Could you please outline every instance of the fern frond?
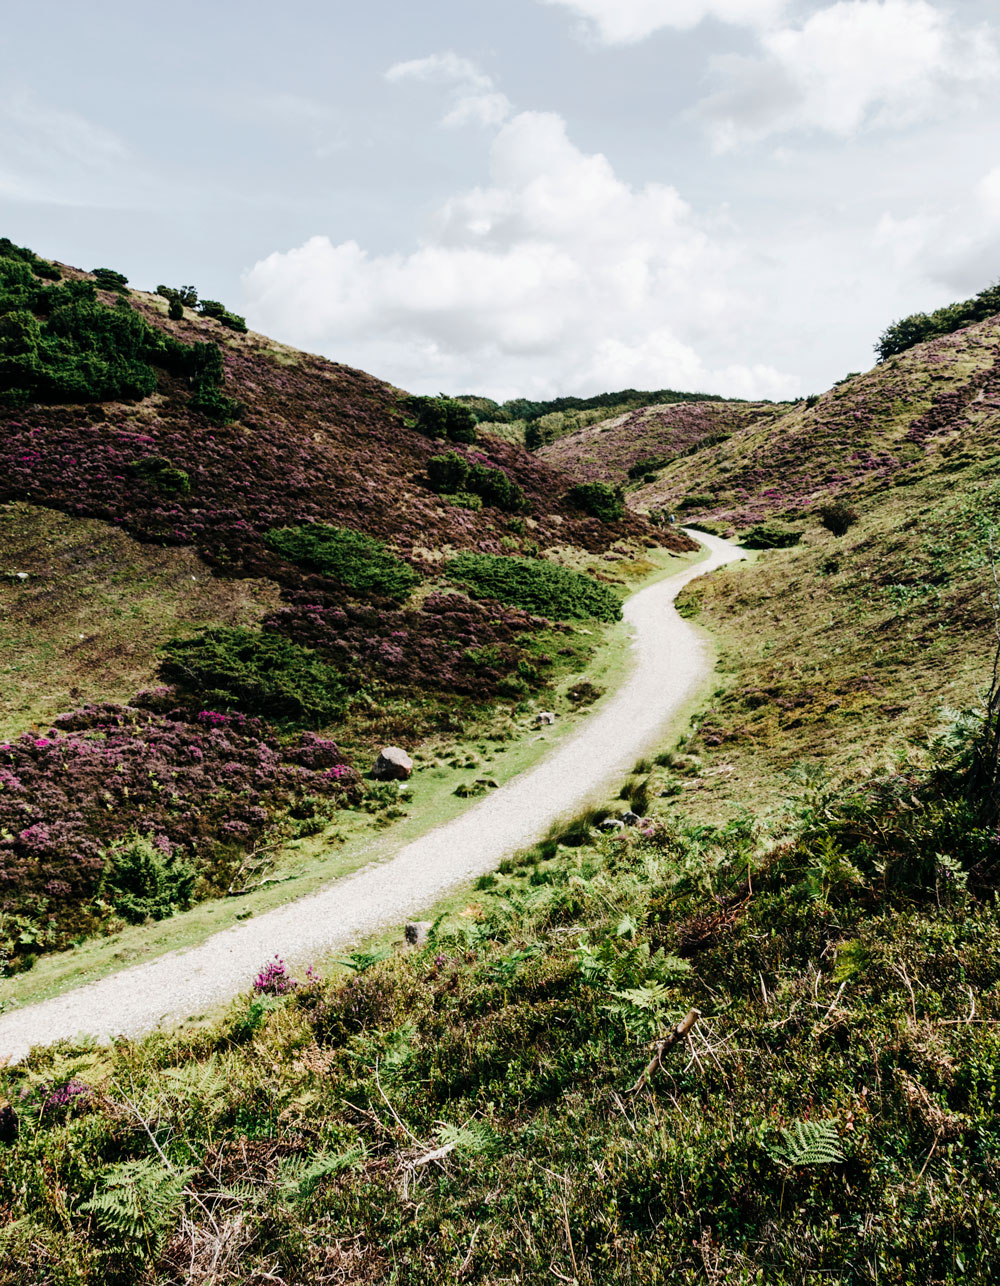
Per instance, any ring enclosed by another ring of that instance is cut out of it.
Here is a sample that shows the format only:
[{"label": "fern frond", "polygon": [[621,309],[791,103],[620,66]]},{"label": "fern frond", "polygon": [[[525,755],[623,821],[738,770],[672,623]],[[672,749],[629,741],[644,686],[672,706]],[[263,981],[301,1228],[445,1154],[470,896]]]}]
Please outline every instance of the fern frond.
[{"label": "fern frond", "polygon": [[193,1171],[176,1172],[153,1160],[139,1159],[113,1165],[102,1177],[101,1187],[89,1201],[81,1203],[78,1209],[81,1213],[91,1214],[104,1231],[131,1240],[144,1239],[152,1251],[156,1251],[179,1208],[185,1184]]},{"label": "fern frond", "polygon": [[781,1139],[767,1148],[768,1155],[777,1163],[790,1168],[795,1167],[843,1163],[845,1158],[835,1124],[830,1120],[806,1121],[801,1120],[780,1131]]}]

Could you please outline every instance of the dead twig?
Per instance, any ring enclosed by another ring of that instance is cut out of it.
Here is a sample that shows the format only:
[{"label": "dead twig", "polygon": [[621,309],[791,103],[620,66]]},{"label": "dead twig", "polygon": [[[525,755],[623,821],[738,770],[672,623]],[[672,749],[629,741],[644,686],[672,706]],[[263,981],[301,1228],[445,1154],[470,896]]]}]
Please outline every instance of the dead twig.
[{"label": "dead twig", "polygon": [[661,1063],[662,1055],[673,1046],[686,1038],[691,1029],[701,1016],[697,1009],[692,1008],[684,1018],[673,1030],[668,1036],[656,1042],[653,1056],[636,1083],[628,1092],[636,1094],[649,1080]]}]

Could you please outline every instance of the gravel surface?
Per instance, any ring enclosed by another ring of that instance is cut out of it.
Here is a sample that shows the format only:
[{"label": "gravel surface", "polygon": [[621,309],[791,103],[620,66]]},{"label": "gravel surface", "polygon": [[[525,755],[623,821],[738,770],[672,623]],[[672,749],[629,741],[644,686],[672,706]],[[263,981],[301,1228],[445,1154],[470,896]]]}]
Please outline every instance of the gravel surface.
[{"label": "gravel surface", "polygon": [[504,857],[540,839],[554,820],[567,815],[616,786],[710,672],[710,653],[703,636],[677,614],[672,601],[685,583],[744,554],[731,544],[700,532],[690,532],[709,548],[709,558],[632,596],[625,604],[625,619],[634,627],[633,664],[628,680],[584,725],[541,763],[469,808],[463,815],[402,848],[392,859],[366,867],[314,893],[220,932],[195,947],[175,951],[46,1001],[0,1015],[0,1057],[18,1061],[32,1046],[82,1034],[105,1041],[118,1034],[135,1035],[200,1014],[246,990],[263,964],[278,952],[292,966],[302,966],[330,951],[348,949],[369,935],[416,917],[453,888],[494,869]]}]

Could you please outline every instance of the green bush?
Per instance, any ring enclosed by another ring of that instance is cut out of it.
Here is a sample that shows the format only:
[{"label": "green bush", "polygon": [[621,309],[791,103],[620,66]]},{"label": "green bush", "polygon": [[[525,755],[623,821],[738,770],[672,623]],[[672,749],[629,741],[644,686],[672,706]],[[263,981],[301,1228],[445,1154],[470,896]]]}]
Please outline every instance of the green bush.
[{"label": "green bush", "polygon": [[175,466],[167,458],[159,456],[148,456],[131,461],[129,465],[130,471],[166,495],[186,495],[190,493],[190,478],[186,471]]},{"label": "green bush", "polygon": [[221,302],[213,300],[202,300],[198,306],[200,315],[216,320],[228,328],[244,334],[248,329],[244,318],[227,310]]},{"label": "green bush", "polygon": [[859,515],[853,507],[841,500],[819,506],[818,512],[822,525],[834,534],[840,536],[844,535],[850,527],[857,522]]},{"label": "green bush", "polygon": [[170,852],[164,852],[147,836],[133,835],[114,843],[106,853],[106,865],[101,884],[101,896],[112,905],[116,913],[131,924],[140,924],[148,919],[161,920],[191,905],[195,880],[194,868]]},{"label": "green bush", "polygon": [[740,542],[745,548],[760,549],[787,548],[796,545],[801,538],[801,532],[789,528],[775,522],[771,521],[758,524],[751,528],[749,532],[741,538]]},{"label": "green bush", "polygon": [[161,675],[214,709],[237,709],[249,714],[321,725],[330,721],[344,709],[350,696],[337,670],[319,659],[313,651],[299,646],[274,633],[219,626],[189,639],[172,641],[165,646]]},{"label": "green bush", "polygon": [[321,524],[269,530],[264,537],[265,544],[275,552],[292,562],[330,577],[349,589],[364,593],[372,593],[395,599],[404,599],[420,581],[419,573],[392,553],[378,540],[354,530]]},{"label": "green bush", "polygon": [[469,463],[461,456],[453,451],[443,455],[430,457],[427,463],[427,472],[433,490],[441,494],[452,494],[463,489],[469,474]]},{"label": "green bush", "polygon": [[61,279],[62,274],[56,266],[37,256],[30,248],[17,246],[8,237],[0,238],[0,258],[21,261],[28,265],[34,274],[45,279],[56,281]]},{"label": "green bush", "polygon": [[1000,313],[1000,284],[995,284],[969,299],[940,308],[930,314],[918,313],[907,316],[886,328],[875,345],[878,361],[882,362],[918,344],[961,328]]},{"label": "green bush", "polygon": [[168,317],[172,320],[182,320],[184,315],[184,309],[182,304],[177,300],[171,300],[168,305]]},{"label": "green bush", "polygon": [[648,474],[654,473],[665,466],[669,462],[666,457],[659,456],[650,458],[644,458],[637,461],[628,469],[628,479],[635,480],[641,478]]},{"label": "green bush", "polygon": [[504,471],[479,464],[470,467],[468,474],[467,489],[482,498],[485,503],[490,504],[509,512],[518,512],[526,508],[526,499],[524,493],[518,484],[512,481]]},{"label": "green bush", "polygon": [[567,495],[567,500],[603,522],[608,523],[617,521],[624,516],[625,506],[620,492],[606,483],[598,482],[576,484]]},{"label": "green bush", "polygon": [[96,268],[91,271],[99,288],[125,294],[129,293],[127,288],[128,278],[119,272],[106,268]]},{"label": "green bush", "polygon": [[411,396],[404,399],[402,405],[408,417],[408,423],[430,438],[445,438],[452,441],[467,443],[475,443],[477,418],[474,412],[460,402],[450,398],[440,397]]},{"label": "green bush", "polygon": [[195,287],[189,285],[175,288],[161,284],[157,286],[155,293],[171,302],[179,303],[182,307],[195,308],[198,303],[198,293]]},{"label": "green bush", "polygon": [[445,564],[445,572],[450,579],[464,586],[476,597],[490,598],[556,619],[594,619],[613,621],[621,619],[621,603],[609,588],[582,574],[542,559],[476,554],[462,554]]}]

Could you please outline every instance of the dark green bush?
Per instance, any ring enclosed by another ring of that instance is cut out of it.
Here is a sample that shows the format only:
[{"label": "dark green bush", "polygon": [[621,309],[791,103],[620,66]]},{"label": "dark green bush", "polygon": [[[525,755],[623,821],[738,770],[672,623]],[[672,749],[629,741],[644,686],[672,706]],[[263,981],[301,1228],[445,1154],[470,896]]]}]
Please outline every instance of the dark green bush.
[{"label": "dark green bush", "polygon": [[227,310],[220,301],[202,299],[197,309],[201,315],[218,321],[228,328],[244,334],[248,329],[244,318]]},{"label": "dark green bush", "polygon": [[263,539],[270,549],[292,562],[325,575],[354,591],[375,594],[396,599],[404,599],[420,581],[419,575],[412,567],[395,556],[380,541],[354,530],[321,524],[269,530]]},{"label": "dark green bush", "polygon": [[101,289],[110,290],[117,293],[128,294],[127,286],[128,278],[119,272],[106,268],[92,269],[92,274],[96,280],[97,286]]},{"label": "dark green bush", "polygon": [[628,476],[632,481],[663,468],[668,462],[667,457],[658,457],[646,458],[636,461],[628,470]]},{"label": "dark green bush", "polygon": [[242,408],[239,402],[222,394],[219,389],[203,383],[189,402],[191,409],[199,411],[215,424],[224,424],[238,418]]},{"label": "dark green bush", "polygon": [[184,309],[182,304],[176,300],[171,300],[168,305],[168,317],[172,320],[182,320],[184,315]]},{"label": "dark green bush", "polygon": [[918,344],[961,328],[1000,313],[1000,284],[994,284],[972,298],[940,308],[930,314],[915,313],[893,323],[884,331],[875,345],[878,361],[882,362]]},{"label": "dark green bush", "polygon": [[609,588],[582,574],[542,559],[476,554],[462,554],[446,563],[445,570],[449,578],[467,588],[475,597],[490,598],[556,619],[595,619],[614,622],[621,617],[621,602]]},{"label": "dark green bush", "polygon": [[161,675],[213,709],[239,710],[249,714],[321,725],[328,722],[345,708],[350,695],[337,670],[319,659],[313,651],[295,644],[275,633],[220,626],[186,640],[172,641],[165,646]]},{"label": "dark green bush", "polygon": [[428,437],[443,438],[453,441],[467,443],[475,443],[477,418],[474,412],[460,402],[453,399],[442,397],[411,396],[404,399],[402,404],[410,425]]},{"label": "dark green bush", "polygon": [[773,521],[756,524],[739,540],[745,548],[762,549],[784,548],[796,545],[801,538],[801,532],[791,529]]},{"label": "dark green bush", "polygon": [[175,466],[167,458],[160,456],[149,456],[130,461],[129,470],[166,495],[186,495],[190,493],[190,478],[186,471]]},{"label": "dark green bush", "polygon": [[453,451],[446,454],[432,457],[427,461],[427,472],[433,490],[441,494],[452,494],[463,489],[469,474],[469,463],[461,456]]},{"label": "dark green bush", "polygon": [[499,469],[477,464],[470,467],[466,486],[469,491],[480,496],[487,503],[509,512],[518,512],[526,507],[526,498],[520,486],[511,480],[506,473]]},{"label": "dark green bush", "polygon": [[140,924],[148,919],[161,920],[171,915],[174,911],[187,909],[191,904],[195,880],[194,868],[179,858],[175,852],[163,851],[148,836],[132,835],[114,844],[107,854],[107,863],[101,883],[101,896],[112,905],[116,913],[131,924]]},{"label": "dark green bush", "polygon": [[849,528],[857,522],[859,515],[853,507],[842,500],[838,500],[818,507],[818,513],[823,526],[837,536],[843,536]]},{"label": "dark green bush", "polygon": [[11,260],[18,260],[27,264],[35,275],[46,279],[55,281],[60,280],[62,275],[59,269],[53,264],[39,257],[30,248],[17,246],[8,237],[0,238],[0,258]]},{"label": "dark green bush", "polygon": [[179,303],[182,307],[195,308],[198,303],[198,292],[194,286],[182,286],[176,289],[162,284],[157,286],[155,293],[171,302]]},{"label": "dark green bush", "polygon": [[617,521],[624,516],[625,506],[620,491],[603,482],[579,483],[571,489],[567,495],[567,500],[603,522],[608,523]]}]

